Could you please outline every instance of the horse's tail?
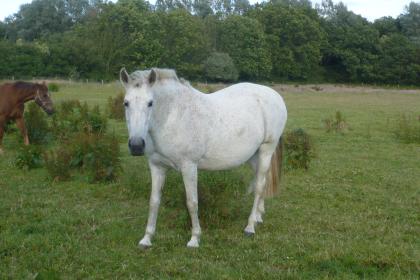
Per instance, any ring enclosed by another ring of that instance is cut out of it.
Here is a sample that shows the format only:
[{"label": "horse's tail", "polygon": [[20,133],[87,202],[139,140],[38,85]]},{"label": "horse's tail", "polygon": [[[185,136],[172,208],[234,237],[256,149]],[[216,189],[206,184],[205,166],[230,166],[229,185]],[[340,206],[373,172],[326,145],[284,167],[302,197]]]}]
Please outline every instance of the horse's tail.
[{"label": "horse's tail", "polygon": [[282,170],[283,148],[282,137],[280,137],[279,142],[272,157],[270,167],[267,174],[266,179],[265,197],[271,197],[275,196],[278,192],[280,183]]}]

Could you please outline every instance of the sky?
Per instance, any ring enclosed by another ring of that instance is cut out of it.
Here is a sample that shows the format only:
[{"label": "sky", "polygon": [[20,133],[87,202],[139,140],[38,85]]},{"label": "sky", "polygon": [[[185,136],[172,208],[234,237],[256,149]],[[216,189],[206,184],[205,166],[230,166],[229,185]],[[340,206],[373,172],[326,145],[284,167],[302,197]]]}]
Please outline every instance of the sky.
[{"label": "sky", "polygon": [[[404,11],[404,7],[409,4],[413,0],[341,0],[348,8],[350,10],[357,14],[359,14],[371,21],[384,16],[391,16],[395,18]],[[18,11],[21,4],[30,3],[32,0],[0,0],[0,20],[4,20],[6,17],[15,13]],[[322,0],[312,0],[313,4],[322,2]],[[259,1],[257,0],[249,0],[252,4]],[[149,0],[149,2],[154,3],[154,0]],[[335,2],[340,2],[337,0],[332,0]],[[113,0],[114,2],[117,0]]]}]

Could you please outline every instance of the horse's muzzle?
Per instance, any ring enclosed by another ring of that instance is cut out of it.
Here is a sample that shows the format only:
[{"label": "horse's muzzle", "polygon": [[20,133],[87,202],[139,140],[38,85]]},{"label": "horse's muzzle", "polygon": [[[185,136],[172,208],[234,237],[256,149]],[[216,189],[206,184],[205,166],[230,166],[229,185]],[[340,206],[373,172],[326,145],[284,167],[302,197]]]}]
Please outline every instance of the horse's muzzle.
[{"label": "horse's muzzle", "polygon": [[128,144],[131,155],[136,156],[140,156],[144,155],[145,147],[145,143],[144,139],[141,138],[138,140],[129,139],[129,140]]}]

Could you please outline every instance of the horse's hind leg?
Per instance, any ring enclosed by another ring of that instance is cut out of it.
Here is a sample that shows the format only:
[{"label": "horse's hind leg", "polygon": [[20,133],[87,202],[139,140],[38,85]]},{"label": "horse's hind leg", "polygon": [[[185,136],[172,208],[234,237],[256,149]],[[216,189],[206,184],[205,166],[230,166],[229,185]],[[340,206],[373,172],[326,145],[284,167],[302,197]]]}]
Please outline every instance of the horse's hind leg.
[{"label": "horse's hind leg", "polygon": [[191,218],[192,230],[192,236],[190,240],[187,244],[187,247],[199,247],[200,236],[201,234],[201,230],[198,217],[198,204],[197,181],[197,165],[190,163],[186,163],[182,168],[182,174],[185,187],[187,202],[187,207]]},{"label": "horse's hind leg", "polygon": [[20,117],[16,119],[16,124],[20,131],[24,140],[24,144],[27,145],[29,145],[29,140],[26,127],[25,125],[23,116]]},{"label": "horse's hind leg", "polygon": [[2,143],[4,132],[6,122],[4,118],[2,117],[0,117],[0,155],[3,154]]},{"label": "horse's hind leg", "polygon": [[[254,155],[248,162],[250,165],[254,173],[254,177],[250,183],[249,187],[248,188],[248,193],[254,192],[255,190],[256,182],[258,167],[258,152],[254,154]],[[264,195],[260,196],[260,201],[257,208],[257,212],[256,219],[257,223],[263,223],[262,215],[265,213],[264,200]]]},{"label": "horse's hind leg", "polygon": [[266,184],[266,175],[270,167],[271,162],[271,158],[274,152],[276,147],[275,143],[268,143],[261,145],[257,154],[257,166],[254,193],[254,202],[252,210],[248,220],[248,224],[245,230],[245,235],[251,235],[255,233],[255,225],[260,218],[262,222],[261,216],[264,204],[264,192]]}]

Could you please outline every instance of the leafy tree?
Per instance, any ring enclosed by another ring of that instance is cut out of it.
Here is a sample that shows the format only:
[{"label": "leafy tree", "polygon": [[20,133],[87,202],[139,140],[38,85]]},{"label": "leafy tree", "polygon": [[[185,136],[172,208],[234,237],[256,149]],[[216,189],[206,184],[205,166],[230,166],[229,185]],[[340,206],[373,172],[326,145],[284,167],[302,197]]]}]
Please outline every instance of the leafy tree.
[{"label": "leafy tree", "polygon": [[380,41],[380,54],[377,66],[378,77],[382,83],[402,84],[420,84],[420,61],[416,57],[416,49],[414,44],[406,37],[400,34],[392,34],[383,36]]},{"label": "leafy tree", "polygon": [[324,5],[320,12],[324,17],[322,24],[327,34],[328,45],[323,50],[323,55],[322,64],[328,72],[328,76],[336,81],[347,82],[371,82],[375,80],[374,66],[378,57],[379,32],[365,19],[348,10],[343,4],[333,5],[331,1],[323,1]]},{"label": "leafy tree", "polygon": [[[265,5],[259,10],[252,12],[252,16],[256,17],[264,26],[270,47],[271,55],[271,60],[273,64],[273,77],[284,79],[297,79],[304,80],[310,78],[316,71],[321,60],[321,54],[320,49],[324,42],[324,34],[321,29],[318,17],[313,18],[313,15],[308,15],[304,10],[308,7],[293,6],[288,2],[297,2],[295,1],[278,1],[278,4],[269,4]],[[282,3],[287,2],[287,5]]]},{"label": "leafy tree", "polygon": [[176,69],[180,74],[190,78],[198,78],[202,72],[202,64],[209,53],[209,42],[204,31],[205,31],[205,27],[199,17],[192,16],[190,13],[182,9],[178,9],[165,14],[161,14],[160,19],[162,20],[160,28],[157,25],[155,33],[159,36],[159,41],[163,47],[161,54],[162,64],[160,65]]},{"label": "leafy tree", "polygon": [[420,45],[420,2],[416,3],[417,2],[411,2],[405,9],[405,13],[401,15],[400,14],[399,20],[402,30],[403,33],[418,44]]},{"label": "leafy tree", "polygon": [[400,32],[398,24],[398,21],[391,17],[382,17],[382,18],[375,20],[373,26],[379,33],[380,38],[381,37],[385,35],[389,35]]},{"label": "leafy tree", "polygon": [[219,81],[230,82],[238,80],[238,73],[233,61],[231,57],[227,53],[213,52],[205,62],[204,66],[205,72],[207,78],[213,81]]},{"label": "leafy tree", "polygon": [[268,78],[272,67],[270,59],[270,55],[263,29],[263,27],[257,20],[247,17],[237,15],[233,15],[226,18],[220,26],[219,34],[220,38],[218,45],[220,51],[227,53],[231,56],[239,72],[241,79],[251,79],[251,80]]},{"label": "leafy tree", "polygon": [[41,76],[43,73],[44,66],[42,58],[42,54],[40,50],[33,45],[19,41],[17,45],[7,41],[0,41],[0,53],[2,54],[0,57],[0,77],[5,77],[9,78],[12,76],[26,78],[31,78],[37,76]]},{"label": "leafy tree", "polygon": [[0,40],[5,39],[6,37],[6,24],[1,21],[0,22]]},{"label": "leafy tree", "polygon": [[208,16],[213,14],[212,3],[212,1],[210,0],[194,0],[193,5],[193,9],[195,14],[199,16],[204,18]]}]

